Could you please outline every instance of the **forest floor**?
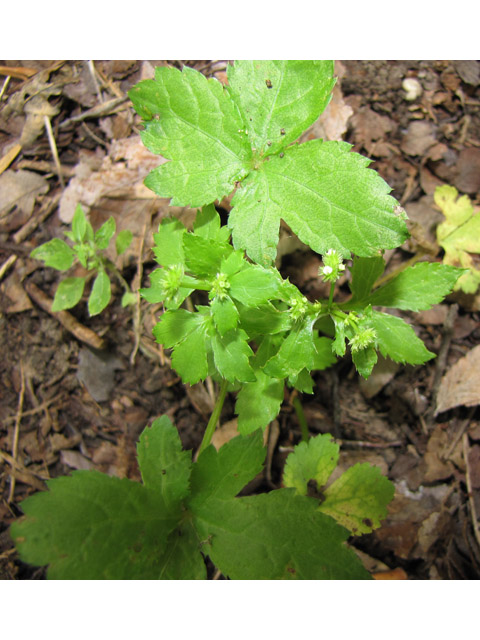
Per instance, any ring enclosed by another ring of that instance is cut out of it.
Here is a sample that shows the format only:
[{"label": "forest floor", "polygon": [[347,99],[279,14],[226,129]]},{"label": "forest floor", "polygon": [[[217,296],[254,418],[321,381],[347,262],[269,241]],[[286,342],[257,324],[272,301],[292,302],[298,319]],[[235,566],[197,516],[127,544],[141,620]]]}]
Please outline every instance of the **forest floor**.
[{"label": "forest floor", "polygon": [[[189,225],[196,212],[172,206],[143,187],[143,179],[160,161],[139,142],[139,123],[126,94],[137,81],[152,76],[155,65],[191,66],[224,82],[226,61],[0,61],[0,579],[44,579],[46,570],[25,566],[18,558],[9,535],[9,524],[21,514],[20,502],[35,491],[46,489],[45,481],[79,469],[93,469],[138,480],[134,446],[143,428],[164,413],[175,422],[186,449],[198,448],[213,403],[213,385],[184,386],[151,334],[161,309],[143,301],[136,307],[122,308],[119,294],[101,315],[90,318],[84,301],[65,316],[48,310],[60,275],[28,256],[33,248],[54,237],[63,237],[78,202],[83,204],[95,229],[113,215],[118,229],[130,229],[135,236],[131,247],[115,263],[133,289],[148,285],[148,275],[153,269],[152,236],[162,218],[173,214]],[[342,442],[341,469],[361,461],[377,465],[396,485],[395,497],[381,529],[352,541],[369,570],[399,579],[480,579],[480,345],[480,295],[459,293],[429,310],[416,314],[402,313],[437,358],[420,367],[403,366],[381,359],[367,381],[359,379],[348,357],[315,376],[315,393],[301,398],[310,433],[331,433]],[[434,201],[435,187],[448,183],[480,205],[480,65],[478,61],[342,61],[335,66],[339,80],[327,112],[304,136],[346,140],[370,159],[407,212],[412,238],[402,247],[385,254],[390,271],[411,259],[443,260],[434,230],[444,217]],[[279,416],[269,433],[270,463],[267,469],[271,486],[279,486],[284,459],[301,435],[291,393],[287,393]],[[321,257],[292,242],[285,229],[279,257],[282,272],[311,297],[315,295]],[[234,398],[226,398],[218,438],[235,432]],[[228,212],[228,199],[218,205]],[[348,289],[340,281],[339,296]]]}]

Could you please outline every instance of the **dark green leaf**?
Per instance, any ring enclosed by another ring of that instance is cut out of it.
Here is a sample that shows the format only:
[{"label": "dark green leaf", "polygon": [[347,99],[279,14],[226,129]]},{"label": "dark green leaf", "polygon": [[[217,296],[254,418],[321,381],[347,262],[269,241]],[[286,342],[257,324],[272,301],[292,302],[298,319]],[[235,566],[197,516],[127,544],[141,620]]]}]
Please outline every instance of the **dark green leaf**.
[{"label": "dark green leaf", "polygon": [[402,364],[408,363],[414,365],[422,364],[436,356],[435,354],[427,350],[423,342],[415,334],[411,326],[402,319],[391,315],[378,312],[373,312],[372,317],[372,324],[377,336],[377,345],[382,355]]},{"label": "dark green leaf", "polygon": [[235,406],[235,412],[238,416],[238,430],[242,435],[246,435],[258,429],[265,429],[271,421],[277,417],[284,397],[284,381],[267,376],[264,372],[255,366],[254,370],[256,378],[255,382],[247,383],[243,384],[238,394]]}]

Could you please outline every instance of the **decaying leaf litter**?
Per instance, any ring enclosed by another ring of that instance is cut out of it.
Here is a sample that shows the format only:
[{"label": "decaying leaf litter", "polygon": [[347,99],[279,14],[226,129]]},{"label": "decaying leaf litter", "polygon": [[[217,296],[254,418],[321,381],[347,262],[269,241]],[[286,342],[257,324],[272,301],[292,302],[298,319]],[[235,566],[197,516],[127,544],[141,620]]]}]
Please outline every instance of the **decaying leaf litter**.
[{"label": "decaying leaf litter", "polygon": [[[133,312],[121,308],[118,296],[102,315],[90,319],[84,304],[69,312],[51,313],[50,307],[59,276],[28,257],[31,249],[54,237],[61,237],[79,201],[96,229],[112,214],[119,230],[132,229],[134,242],[115,264],[136,290],[155,266],[150,241],[161,219],[173,213],[188,225],[196,212],[168,205],[143,186],[144,176],[162,160],[145,150],[138,136],[138,122],[125,94],[138,80],[152,76],[156,64],[190,65],[225,82],[225,61],[149,61],[67,62],[5,61],[0,68],[0,305],[1,382],[0,427],[1,486],[0,569],[4,579],[42,579],[43,571],[24,566],[15,556],[7,526],[20,514],[17,504],[28,495],[45,487],[44,481],[76,469],[98,469],[109,474],[138,479],[134,445],[142,428],[163,412],[175,419],[185,448],[198,448],[215,392],[211,384],[184,387],[168,366],[168,355],[152,339],[151,330],[161,309],[140,301]],[[480,577],[480,511],[478,393],[480,370],[478,353],[480,294],[459,292],[431,310],[407,316],[437,358],[423,367],[402,367],[381,359],[368,381],[358,380],[348,359],[317,375],[315,395],[301,398],[310,433],[333,433],[342,445],[338,473],[359,461],[376,465],[396,483],[396,495],[382,528],[357,540],[357,547],[369,571],[414,579],[471,579]],[[443,259],[436,229],[445,219],[434,198],[439,185],[454,186],[478,211],[480,183],[480,64],[475,61],[442,61],[360,62],[337,63],[338,82],[326,113],[303,138],[345,139],[370,158],[410,217],[411,238],[405,247],[386,253],[391,271],[410,261]],[[286,454],[300,438],[294,391],[285,397],[282,412],[267,433],[269,466],[250,488],[253,493],[277,487]],[[320,260],[283,229],[279,257],[283,272],[312,299],[326,294],[317,273]],[[226,402],[216,440],[220,443],[235,433],[233,402]],[[225,199],[219,209],[227,212],[231,204]],[[475,266],[479,256],[468,254]],[[341,286],[336,296],[348,295]]]}]

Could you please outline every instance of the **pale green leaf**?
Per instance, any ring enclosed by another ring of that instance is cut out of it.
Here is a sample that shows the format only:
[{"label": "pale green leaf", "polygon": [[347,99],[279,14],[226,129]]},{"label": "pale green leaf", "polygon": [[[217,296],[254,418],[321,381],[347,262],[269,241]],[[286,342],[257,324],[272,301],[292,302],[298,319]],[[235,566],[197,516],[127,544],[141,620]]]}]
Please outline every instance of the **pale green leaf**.
[{"label": "pale green leaf", "polygon": [[155,245],[153,249],[154,253],[159,264],[165,267],[180,265],[184,264],[183,238],[186,230],[183,224],[177,218],[167,218],[162,221],[159,227],[159,231],[154,234]]},{"label": "pale green leaf", "polygon": [[113,236],[116,230],[116,224],[114,218],[110,217],[100,228],[95,234],[95,243],[98,248],[102,250],[107,248],[109,244],[110,240]]},{"label": "pale green leaf", "polygon": [[181,72],[175,68],[157,67],[154,79],[142,81],[128,93],[137,111],[146,121],[142,139],[147,148],[171,160],[151,172],[144,183],[161,197],[171,198],[171,204],[196,207],[209,204],[231,192],[236,182],[244,177],[248,171],[252,152],[241,117],[236,106],[221,84],[214,78],[207,80],[201,73],[186,67]]},{"label": "pale green leaf", "polygon": [[211,308],[214,322],[219,332],[222,336],[228,331],[236,328],[239,320],[239,314],[237,309],[230,297],[221,298],[217,296],[211,303]]},{"label": "pale green leaf", "polygon": [[85,239],[87,228],[87,223],[85,215],[82,206],[79,204],[77,204],[72,221],[72,231],[73,241],[81,243]]},{"label": "pale green leaf", "polygon": [[330,434],[322,434],[312,438],[308,442],[302,442],[295,447],[293,452],[288,457],[284,468],[283,483],[286,487],[293,487],[301,495],[307,495],[310,480],[316,482],[316,488],[320,490],[327,482],[331,474],[337,465],[339,457],[339,446],[335,442]]},{"label": "pale green leaf", "polygon": [[55,238],[41,245],[32,251],[30,255],[31,257],[44,262],[45,266],[54,268],[60,271],[67,271],[72,265],[74,260],[75,254],[71,247],[62,240],[58,238]]},{"label": "pale green leaf", "polygon": [[111,295],[111,286],[109,277],[105,271],[100,271],[94,281],[88,302],[88,310],[91,317],[100,313],[104,310],[110,301]]},{"label": "pale green leaf", "polygon": [[72,277],[64,279],[60,282],[57,288],[52,305],[52,311],[55,312],[72,308],[81,300],[83,293],[85,282],[85,278],[79,277]]},{"label": "pale green leaf", "polygon": [[352,359],[357,371],[362,377],[366,379],[369,377],[378,358],[375,347],[373,345],[357,350],[352,349]]},{"label": "pale green leaf", "polygon": [[355,535],[368,533],[381,526],[381,520],[386,518],[388,514],[386,506],[394,497],[394,485],[387,478],[383,476],[379,468],[366,463],[361,463],[349,468],[324,491],[325,499],[319,506],[320,511],[332,517],[340,524],[346,527]]},{"label": "pale green leaf", "polygon": [[115,242],[117,255],[122,255],[130,245],[132,241],[133,237],[133,233],[127,229],[123,229],[125,230],[120,231],[117,236]]},{"label": "pale green leaf", "polygon": [[348,143],[313,140],[301,145],[289,147],[283,155],[271,157],[246,179],[232,200],[233,207],[229,220],[235,248],[243,248],[252,259],[260,263],[267,263],[275,259],[280,219],[284,220],[298,237],[315,251],[322,254],[334,248],[347,258],[351,252],[363,257],[374,256],[380,249],[393,248],[402,244],[408,235],[405,223],[394,211],[397,203],[389,194],[390,188],[375,171],[368,169],[369,160],[351,151]]},{"label": "pale green leaf", "polygon": [[271,358],[267,363],[264,369],[265,373],[272,377],[282,378],[297,375],[304,367],[309,371],[314,368],[315,363],[316,351],[312,327],[313,323],[313,319],[307,318],[306,320],[297,322],[282,343],[276,355]]},{"label": "pale green leaf", "polygon": [[247,336],[244,331],[238,329],[229,331],[222,336],[215,332],[211,339],[215,364],[217,369],[221,376],[230,382],[251,382],[255,381],[255,375],[249,363],[249,359],[253,353],[247,342]]},{"label": "pale green leaf", "polygon": [[245,267],[240,271],[236,273],[229,278],[230,287],[229,292],[231,296],[245,305],[252,306],[260,305],[278,297],[279,293],[279,280],[277,275],[271,270],[266,269],[258,265],[252,265],[245,262]]},{"label": "pale green leaf", "polygon": [[238,60],[234,65],[228,67],[229,92],[237,103],[243,116],[251,146],[256,149],[258,154],[269,155],[278,151],[296,140],[318,117],[328,104],[335,81],[333,77],[334,69],[333,61],[295,60],[262,60],[258,61]]}]

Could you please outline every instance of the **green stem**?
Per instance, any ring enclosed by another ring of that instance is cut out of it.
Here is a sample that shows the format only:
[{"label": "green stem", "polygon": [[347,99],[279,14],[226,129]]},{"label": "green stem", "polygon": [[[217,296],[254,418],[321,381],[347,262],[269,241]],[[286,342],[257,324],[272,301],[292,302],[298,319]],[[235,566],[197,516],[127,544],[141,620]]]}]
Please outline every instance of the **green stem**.
[{"label": "green stem", "polygon": [[212,437],[215,431],[223,406],[226,395],[228,384],[228,380],[222,380],[219,393],[216,402],[205,431],[202,442],[199,449],[198,454],[199,455],[210,445]]},{"label": "green stem", "polygon": [[335,282],[332,282],[331,284],[329,298],[328,305],[328,309],[330,310],[332,306],[333,302],[334,292],[335,286]]},{"label": "green stem", "polygon": [[297,395],[295,395],[292,401],[299,423],[302,435],[302,441],[307,442],[309,441],[310,437],[308,426],[303,409],[303,407]]}]

